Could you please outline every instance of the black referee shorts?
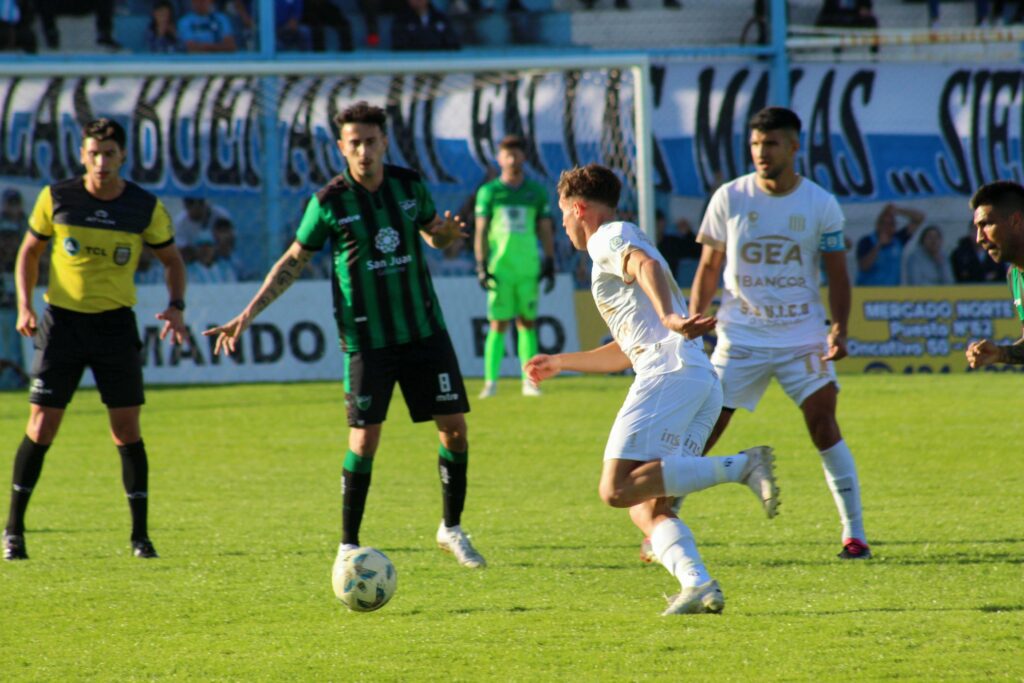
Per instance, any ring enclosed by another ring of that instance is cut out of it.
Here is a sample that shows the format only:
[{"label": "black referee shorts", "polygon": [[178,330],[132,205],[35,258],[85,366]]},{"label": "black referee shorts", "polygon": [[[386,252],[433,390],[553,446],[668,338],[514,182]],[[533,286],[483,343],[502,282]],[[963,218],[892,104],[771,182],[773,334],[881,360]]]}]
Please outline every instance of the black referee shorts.
[{"label": "black referee shorts", "polygon": [[71,400],[86,367],[90,367],[103,402],[109,409],[142,405],[144,401],[141,343],[133,311],[126,307],[100,313],[81,313],[49,305],[42,316],[34,338],[35,350],[31,370],[30,403],[48,407],[65,408]]},{"label": "black referee shorts", "polygon": [[395,383],[399,384],[413,422],[425,422],[437,415],[448,415],[469,412],[468,399],[456,356],[447,331],[402,345],[345,353],[346,374],[345,378],[346,406],[349,426],[358,427],[382,423],[386,418]]}]

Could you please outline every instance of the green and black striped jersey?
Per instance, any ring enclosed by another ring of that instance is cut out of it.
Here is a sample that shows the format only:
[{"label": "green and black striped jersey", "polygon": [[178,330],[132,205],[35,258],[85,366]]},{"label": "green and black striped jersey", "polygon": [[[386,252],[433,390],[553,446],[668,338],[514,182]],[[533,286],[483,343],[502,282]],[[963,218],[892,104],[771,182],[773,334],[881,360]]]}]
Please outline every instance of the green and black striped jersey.
[{"label": "green and black striped jersey", "polygon": [[1013,303],[1016,313],[1023,324],[1024,322],[1024,271],[1011,264],[1007,272],[1007,279],[1013,298]]},{"label": "green and black striped jersey", "polygon": [[332,281],[335,314],[342,350],[349,352],[394,346],[445,331],[444,319],[427,268],[420,229],[430,223],[437,213],[434,202],[417,172],[385,164],[383,182],[376,192],[370,192],[355,182],[348,170],[333,179],[311,198],[295,237],[306,250],[319,250],[330,240],[333,260]]}]

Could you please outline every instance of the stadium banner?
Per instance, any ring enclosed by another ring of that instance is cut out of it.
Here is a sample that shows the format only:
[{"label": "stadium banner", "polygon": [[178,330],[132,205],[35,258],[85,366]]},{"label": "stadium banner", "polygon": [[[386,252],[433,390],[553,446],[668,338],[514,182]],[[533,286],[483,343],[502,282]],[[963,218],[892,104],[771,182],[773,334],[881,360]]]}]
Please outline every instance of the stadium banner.
[{"label": "stadium banner", "polygon": [[[1011,344],[1021,338],[1021,324],[1015,313],[1009,291],[1004,285],[960,285],[928,287],[854,287],[848,342],[849,357],[835,364],[839,373],[898,373],[902,374],[968,372],[965,350],[970,342],[986,338],[1001,344]],[[1024,371],[1024,367],[1000,364],[984,368],[988,371]],[[822,291],[823,301],[828,294]]]},{"label": "stadium banner", "polygon": [[[848,357],[835,364],[838,374],[879,373],[947,373],[968,371],[965,353],[967,343],[986,337],[1000,344],[1011,344],[1022,337],[1022,328],[1014,310],[1008,288],[996,285],[958,285],[941,287],[858,287],[853,289],[852,308],[849,322]],[[610,335],[588,292],[576,292],[576,303],[582,349],[592,348],[609,340]],[[1024,372],[1024,366],[998,364],[986,367],[985,371]],[[714,337],[708,336],[708,350],[713,349]],[[720,292],[713,301],[712,310],[718,306]],[[822,300],[827,302],[827,289],[822,289]]]},{"label": "stadium banner", "polygon": [[[249,303],[257,288],[256,283],[192,285],[188,290],[186,319],[192,338],[180,347],[158,339],[163,323],[153,317],[167,305],[166,288],[156,285],[139,286],[135,310],[143,345],[146,384],[206,384],[326,380],[343,378],[342,354],[339,349],[330,286],[328,281],[300,281],[291,286],[273,305],[263,312],[243,336],[240,352],[233,356],[214,356],[214,338],[202,336],[202,331],[231,319]],[[434,283],[462,371],[466,377],[482,377],[484,340],[487,332],[486,301],[475,277],[435,278]],[[552,293],[540,297],[538,324],[540,351],[547,353],[579,350],[572,284],[569,275],[558,275]],[[519,377],[519,365],[514,349],[515,333],[512,325],[501,375]],[[23,339],[22,352],[27,367],[34,353],[31,340]],[[46,306],[39,288],[36,293],[36,311],[41,312]],[[89,372],[83,377],[83,386],[94,386]]]},{"label": "stadium banner", "polygon": [[[78,173],[79,123],[102,114],[123,122],[131,138],[125,176],[162,196],[231,196],[259,193],[267,168],[261,111],[279,111],[280,187],[297,203],[344,168],[334,141],[333,116],[344,104],[363,98],[388,108],[391,142],[388,160],[421,171],[442,205],[465,199],[493,171],[496,143],[507,131],[522,131],[529,140],[528,173],[553,184],[561,169],[596,160],[630,174],[633,154],[632,85],[626,75],[591,79],[585,71],[537,73],[308,77],[279,78],[269,89],[266,80],[246,76],[0,78],[0,181],[34,187]],[[970,194],[979,184],[999,178],[1021,178],[1022,70],[1001,65],[795,63],[791,71],[792,105],[805,121],[804,143],[799,155],[800,170],[845,201],[889,201]],[[704,197],[721,182],[750,170],[746,124],[751,114],[768,103],[768,67],[760,63],[709,64],[667,63],[652,67],[655,182],[659,191],[679,196]]]}]

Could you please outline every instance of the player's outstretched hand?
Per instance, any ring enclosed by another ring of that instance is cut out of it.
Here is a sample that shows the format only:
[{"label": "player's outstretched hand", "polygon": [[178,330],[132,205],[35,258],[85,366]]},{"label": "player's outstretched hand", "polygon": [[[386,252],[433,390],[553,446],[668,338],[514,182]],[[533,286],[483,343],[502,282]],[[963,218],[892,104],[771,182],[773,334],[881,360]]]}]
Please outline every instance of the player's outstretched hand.
[{"label": "player's outstretched hand", "polygon": [[169,336],[171,343],[182,345],[189,336],[188,330],[184,322],[184,312],[175,307],[170,306],[163,311],[155,315],[155,318],[164,322],[159,337],[162,341]]},{"label": "player's outstretched hand", "polygon": [[436,248],[443,248],[458,238],[468,238],[469,234],[466,230],[466,223],[459,215],[452,216],[451,211],[445,211],[443,220],[434,224],[430,231],[432,239],[432,245]]},{"label": "player's outstretched hand", "polygon": [[16,330],[22,336],[30,338],[34,336],[37,328],[37,316],[32,308],[23,306],[19,308],[16,324]]},{"label": "player's outstretched hand", "polygon": [[990,340],[985,339],[969,344],[966,351],[966,355],[970,368],[975,369],[989,365],[998,361],[999,357],[999,347]]},{"label": "player's outstretched hand", "polygon": [[544,380],[553,377],[561,372],[561,363],[560,358],[556,355],[538,354],[527,361],[523,368],[528,378],[533,382],[538,384]]},{"label": "player's outstretched hand", "polygon": [[252,318],[244,312],[225,324],[211,328],[203,332],[204,336],[217,336],[214,349],[214,354],[219,354],[222,350],[226,353],[235,353],[238,344],[242,333],[248,328],[251,322]]},{"label": "player's outstretched hand", "polygon": [[828,334],[827,345],[827,353],[820,358],[824,361],[836,361],[840,360],[848,355],[846,335],[841,334],[834,329]]},{"label": "player's outstretched hand", "polygon": [[717,324],[717,319],[714,317],[704,317],[699,314],[695,314],[685,318],[676,313],[671,313],[662,319],[662,321],[666,328],[684,336],[687,340],[698,338],[714,329]]}]

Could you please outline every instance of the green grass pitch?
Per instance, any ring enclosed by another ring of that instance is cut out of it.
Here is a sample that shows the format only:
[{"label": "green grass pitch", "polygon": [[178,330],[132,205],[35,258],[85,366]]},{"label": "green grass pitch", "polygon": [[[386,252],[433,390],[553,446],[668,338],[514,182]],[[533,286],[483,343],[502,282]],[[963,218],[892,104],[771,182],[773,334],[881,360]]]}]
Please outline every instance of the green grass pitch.
[{"label": "green grass pitch", "polygon": [[[747,489],[722,486],[690,497],[682,511],[727,599],[725,614],[661,618],[662,593],[674,592],[675,582],[662,568],[638,562],[639,536],[624,511],[605,508],[595,494],[604,440],[630,380],[623,378],[562,378],[546,384],[542,399],[523,399],[510,379],[491,401],[475,401],[470,416],[470,488],[464,524],[491,565],[479,573],[463,569],[433,545],[440,504],[433,425],[412,425],[399,398],[393,405],[375,468],[362,538],[390,555],[399,570],[399,589],[389,605],[372,614],[347,613],[332,595],[329,575],[340,525],[339,474],[346,441],[341,391],[337,383],[150,389],[142,421],[151,464],[151,532],[162,559],[142,562],[128,555],[129,518],[102,405],[94,391],[80,391],[49,454],[28,515],[28,562],[0,565],[0,679],[7,681],[92,679],[358,681],[873,680],[1020,680],[1024,675],[1024,467],[1021,462],[1022,378],[1009,374],[843,378],[839,420],[857,458],[875,561],[841,563],[836,512],[799,414],[774,384],[755,414],[738,413],[716,453],[768,442],[777,449],[783,505],[778,519],[765,520]],[[0,400],[4,491],[27,411],[23,393],[1,393]]]}]

